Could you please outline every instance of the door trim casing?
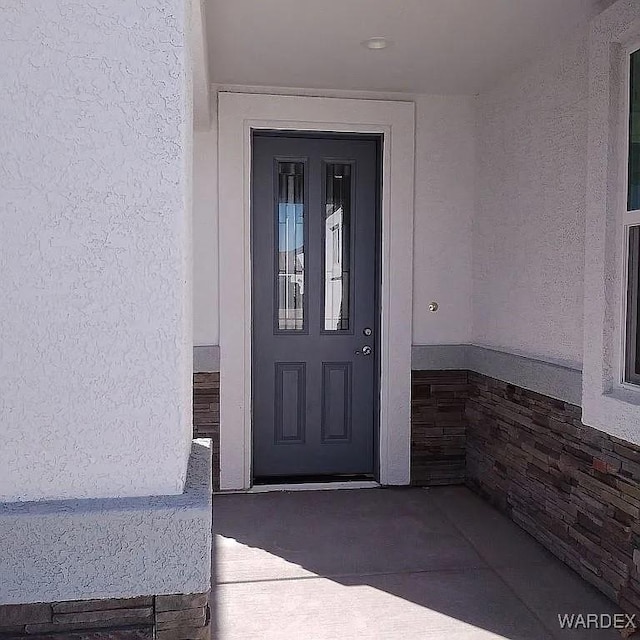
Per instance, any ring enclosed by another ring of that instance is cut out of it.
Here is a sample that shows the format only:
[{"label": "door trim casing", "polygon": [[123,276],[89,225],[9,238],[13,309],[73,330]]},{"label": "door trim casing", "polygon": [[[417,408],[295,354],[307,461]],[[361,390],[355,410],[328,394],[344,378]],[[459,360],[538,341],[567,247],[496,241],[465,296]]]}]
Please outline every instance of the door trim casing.
[{"label": "door trim casing", "polygon": [[223,491],[249,489],[251,485],[252,442],[251,391],[251,178],[251,136],[253,129],[382,134],[380,350],[379,481],[381,485],[407,485],[410,478],[410,423],[412,322],[415,107],[414,102],[351,99],[220,92],[218,96],[218,150],[220,370],[220,487]]}]

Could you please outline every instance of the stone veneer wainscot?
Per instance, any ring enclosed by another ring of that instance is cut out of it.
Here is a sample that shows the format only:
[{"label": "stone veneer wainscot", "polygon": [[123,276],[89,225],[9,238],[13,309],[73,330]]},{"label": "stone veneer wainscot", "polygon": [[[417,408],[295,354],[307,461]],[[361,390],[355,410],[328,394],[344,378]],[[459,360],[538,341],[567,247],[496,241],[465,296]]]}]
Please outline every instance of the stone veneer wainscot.
[{"label": "stone veneer wainscot", "polygon": [[469,398],[467,402],[467,484],[503,511],[563,561],[629,612],[640,613],[640,447],[583,424],[579,407],[481,375],[469,373]]},{"label": "stone veneer wainscot", "polygon": [[209,373],[194,373],[193,390],[193,438],[210,438],[212,442],[212,477],[213,490],[217,491],[220,486],[220,378],[219,371]]},{"label": "stone veneer wainscot", "polygon": [[[457,477],[451,473],[453,484],[463,478],[467,485],[495,505],[558,557],[628,612],[640,613],[640,447],[581,423],[581,407],[474,372],[460,371],[422,371],[413,373],[412,454],[412,483],[426,485],[443,484],[461,453],[452,443],[464,443],[464,469]],[[461,403],[465,407],[462,417],[458,412]],[[453,410],[449,420],[446,410]]]},{"label": "stone veneer wainscot", "polygon": [[120,599],[108,599],[46,603],[7,605],[0,605],[0,639],[67,640],[205,640],[211,639],[209,597],[208,593],[149,596]]},{"label": "stone veneer wainscot", "polygon": [[465,483],[465,450],[466,444],[465,405],[468,394],[467,371],[412,371],[411,429],[411,484],[416,486],[447,485]]}]

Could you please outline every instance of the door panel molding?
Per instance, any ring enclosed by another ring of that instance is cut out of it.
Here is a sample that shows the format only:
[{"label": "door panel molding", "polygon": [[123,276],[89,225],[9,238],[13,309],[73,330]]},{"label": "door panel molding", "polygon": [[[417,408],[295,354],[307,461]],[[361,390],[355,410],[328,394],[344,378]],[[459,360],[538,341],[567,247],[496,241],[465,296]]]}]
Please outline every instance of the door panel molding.
[{"label": "door panel molding", "polygon": [[[306,414],[305,410],[306,392],[306,362],[289,363],[275,362],[275,392],[274,403],[275,423],[274,444],[300,444],[305,442],[305,432]],[[285,402],[286,399],[292,400],[295,395],[295,404]],[[284,429],[290,425],[293,429]],[[295,408],[295,415],[290,415],[294,413],[293,408]]]},{"label": "door panel molding", "polygon": [[[350,442],[352,431],[352,395],[351,391],[353,366],[351,362],[324,362],[322,366],[322,400],[321,423],[321,434],[323,443],[340,442]],[[341,374],[342,398],[342,406],[335,407],[335,401],[338,394],[330,392],[335,390],[332,383],[335,373]],[[340,412],[342,420],[342,433],[331,432],[327,425],[340,423],[331,419],[336,417],[336,411]]]},{"label": "door panel molding", "polygon": [[383,134],[382,188],[382,212],[380,383],[379,482],[384,485],[404,485],[409,483],[410,459],[410,400],[412,313],[414,167],[414,103],[409,102],[231,93],[221,92],[218,97],[219,253],[220,275],[220,371],[221,381],[220,432],[221,490],[248,489],[251,483],[251,285],[250,220],[251,130],[308,131]]}]

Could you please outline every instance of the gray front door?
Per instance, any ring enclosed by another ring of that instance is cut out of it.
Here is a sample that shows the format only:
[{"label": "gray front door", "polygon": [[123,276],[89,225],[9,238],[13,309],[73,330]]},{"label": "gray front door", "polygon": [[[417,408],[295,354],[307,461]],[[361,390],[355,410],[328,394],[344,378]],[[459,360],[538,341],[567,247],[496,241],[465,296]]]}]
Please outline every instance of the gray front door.
[{"label": "gray front door", "polygon": [[252,363],[253,475],[255,479],[280,477],[373,474],[374,468],[375,429],[377,410],[378,331],[377,286],[378,153],[379,141],[372,138],[277,135],[264,132],[253,135],[252,180]]}]

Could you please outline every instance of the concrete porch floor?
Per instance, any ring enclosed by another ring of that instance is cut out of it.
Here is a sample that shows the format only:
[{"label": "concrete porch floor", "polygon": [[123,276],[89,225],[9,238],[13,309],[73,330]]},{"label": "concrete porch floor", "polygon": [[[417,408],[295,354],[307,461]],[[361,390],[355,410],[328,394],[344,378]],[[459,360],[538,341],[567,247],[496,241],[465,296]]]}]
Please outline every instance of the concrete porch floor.
[{"label": "concrete porch floor", "polygon": [[215,565],[216,583],[213,590],[214,636],[217,640],[282,640],[286,639],[341,640],[455,638],[461,640],[483,640],[503,638],[513,640],[620,639],[618,630],[561,630],[557,614],[617,613],[618,607],[556,559],[526,533],[464,487],[445,487],[428,489],[408,488],[223,495],[214,496]]}]

